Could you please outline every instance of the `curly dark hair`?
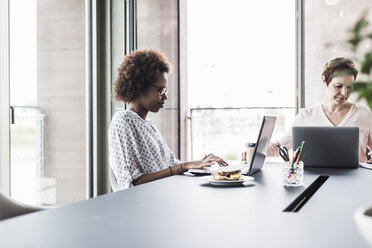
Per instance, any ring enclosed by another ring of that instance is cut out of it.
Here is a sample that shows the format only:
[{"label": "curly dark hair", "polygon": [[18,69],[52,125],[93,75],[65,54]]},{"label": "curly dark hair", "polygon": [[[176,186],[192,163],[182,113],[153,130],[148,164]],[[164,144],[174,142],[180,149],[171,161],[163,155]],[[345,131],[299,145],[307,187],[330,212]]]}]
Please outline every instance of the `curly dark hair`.
[{"label": "curly dark hair", "polygon": [[134,51],[129,55],[125,56],[123,63],[119,67],[117,77],[113,84],[113,96],[116,100],[128,103],[133,102],[141,94],[146,92],[152,83],[156,82],[158,74],[164,72],[169,73],[170,69],[170,66],[165,56],[161,52],[151,49],[146,49],[144,50],[138,50]]},{"label": "curly dark hair", "polygon": [[348,58],[342,57],[336,57],[338,58],[334,58],[327,62],[325,66],[324,67],[322,75],[325,77],[325,82],[326,80],[327,85],[331,82],[333,78],[342,75],[353,75],[355,80],[357,76],[358,72],[352,60]]}]

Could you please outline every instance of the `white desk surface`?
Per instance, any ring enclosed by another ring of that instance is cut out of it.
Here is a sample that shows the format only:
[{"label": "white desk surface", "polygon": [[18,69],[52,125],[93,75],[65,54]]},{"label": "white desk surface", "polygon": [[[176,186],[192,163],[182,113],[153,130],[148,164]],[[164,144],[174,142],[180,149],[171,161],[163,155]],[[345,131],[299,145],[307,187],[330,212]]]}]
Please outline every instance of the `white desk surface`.
[{"label": "white desk surface", "polygon": [[[293,188],[282,187],[281,167],[277,164],[266,164],[262,171],[254,175],[255,179],[252,183],[239,187],[220,187],[207,184],[197,177],[185,176],[174,176],[118,192],[54,209],[25,215],[0,222],[0,247],[179,247],[368,247],[359,232],[353,219],[353,213],[361,205],[372,201],[372,170],[362,169],[305,169],[305,187]],[[298,213],[282,212],[290,203],[321,174],[326,174],[331,176]]]}]

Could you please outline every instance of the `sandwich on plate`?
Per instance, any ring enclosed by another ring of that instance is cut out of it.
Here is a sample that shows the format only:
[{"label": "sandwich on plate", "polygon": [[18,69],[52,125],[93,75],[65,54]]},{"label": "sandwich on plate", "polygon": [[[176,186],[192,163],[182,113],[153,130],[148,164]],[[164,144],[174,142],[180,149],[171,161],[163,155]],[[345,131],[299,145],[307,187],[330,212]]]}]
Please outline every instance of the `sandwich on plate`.
[{"label": "sandwich on plate", "polygon": [[228,166],[226,167],[222,167],[216,171],[213,171],[211,174],[211,179],[214,180],[239,180],[241,177],[241,169],[237,169],[236,167]]}]

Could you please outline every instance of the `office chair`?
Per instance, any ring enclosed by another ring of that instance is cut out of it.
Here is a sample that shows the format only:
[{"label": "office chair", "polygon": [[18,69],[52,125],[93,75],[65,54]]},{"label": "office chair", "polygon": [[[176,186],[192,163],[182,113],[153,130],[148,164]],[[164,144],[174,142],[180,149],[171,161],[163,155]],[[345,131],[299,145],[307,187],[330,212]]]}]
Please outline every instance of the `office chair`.
[{"label": "office chair", "polygon": [[43,208],[36,207],[21,203],[7,196],[0,192],[0,221],[9,218],[29,213],[37,211],[43,210]]}]

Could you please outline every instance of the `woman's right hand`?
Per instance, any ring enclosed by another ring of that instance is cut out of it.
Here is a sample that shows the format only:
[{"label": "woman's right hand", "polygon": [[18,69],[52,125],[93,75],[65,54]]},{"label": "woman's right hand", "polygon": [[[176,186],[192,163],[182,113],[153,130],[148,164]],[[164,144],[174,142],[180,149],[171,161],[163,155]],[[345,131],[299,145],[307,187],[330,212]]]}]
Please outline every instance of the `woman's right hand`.
[{"label": "woman's right hand", "polygon": [[221,166],[227,166],[228,164],[221,158],[211,153],[212,154],[205,155],[203,159],[198,161],[194,161],[186,163],[187,165],[186,164],[187,169],[200,169],[209,166],[214,165],[212,164],[217,163]]}]

